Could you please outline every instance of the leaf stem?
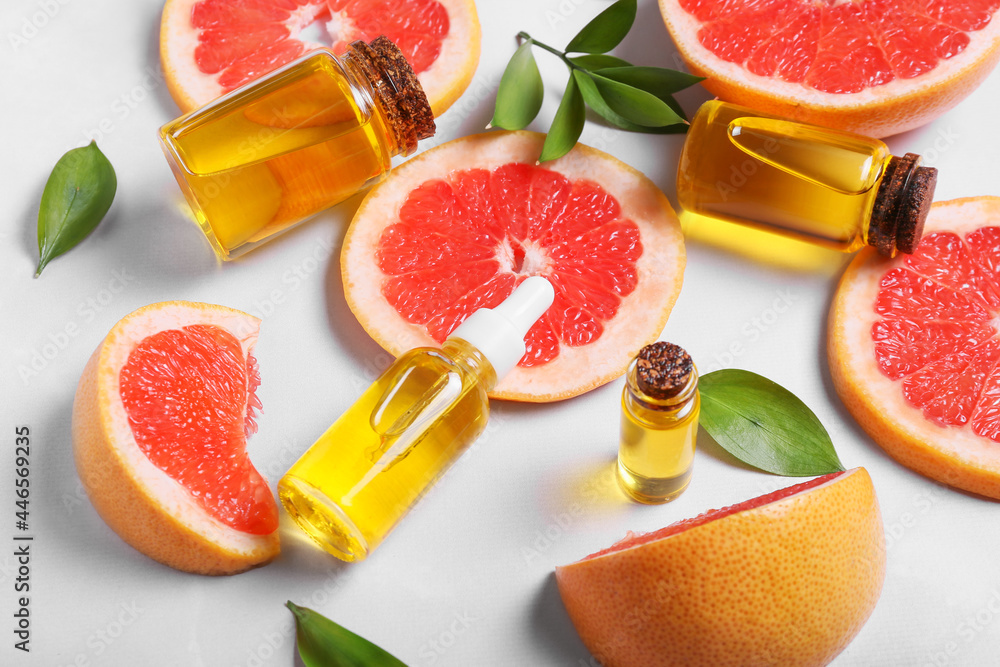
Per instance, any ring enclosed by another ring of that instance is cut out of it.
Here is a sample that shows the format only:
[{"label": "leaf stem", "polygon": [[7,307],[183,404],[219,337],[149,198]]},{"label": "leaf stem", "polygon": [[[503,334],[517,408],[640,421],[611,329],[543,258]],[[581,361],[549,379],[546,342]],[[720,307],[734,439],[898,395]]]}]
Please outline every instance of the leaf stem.
[{"label": "leaf stem", "polygon": [[561,59],[572,69],[582,69],[571,62],[564,52],[537,40],[524,31],[520,31],[517,35],[518,38],[522,40],[530,40],[535,45],[557,56]]}]

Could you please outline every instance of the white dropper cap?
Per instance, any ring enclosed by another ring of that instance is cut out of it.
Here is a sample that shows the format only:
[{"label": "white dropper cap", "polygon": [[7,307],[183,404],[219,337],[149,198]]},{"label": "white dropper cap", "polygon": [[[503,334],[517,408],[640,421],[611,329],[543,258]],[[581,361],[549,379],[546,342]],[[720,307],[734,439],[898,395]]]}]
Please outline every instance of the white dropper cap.
[{"label": "white dropper cap", "polygon": [[493,367],[498,381],[514,368],[525,352],[524,335],[553,303],[554,290],[549,281],[539,275],[526,278],[500,305],[493,309],[482,308],[472,314],[453,331],[449,338],[459,338],[471,344],[483,354]]}]

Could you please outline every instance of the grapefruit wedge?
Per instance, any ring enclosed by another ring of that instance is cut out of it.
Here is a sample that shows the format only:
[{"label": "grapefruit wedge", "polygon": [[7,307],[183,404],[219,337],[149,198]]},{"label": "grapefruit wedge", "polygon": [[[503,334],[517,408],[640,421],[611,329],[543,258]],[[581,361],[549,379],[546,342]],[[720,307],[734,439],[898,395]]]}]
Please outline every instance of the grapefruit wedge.
[{"label": "grapefruit wedge", "polygon": [[77,471],[93,505],[105,522],[127,543],[153,559],[180,570],[206,574],[233,574],[271,561],[279,553],[277,505],[267,483],[254,468],[245,451],[247,436],[256,430],[254,417],[261,404],[254,393],[260,381],[252,348],[257,338],[259,319],[221,306],[183,302],[167,302],[144,307],[123,318],[100,344],[86,366],[76,392],[73,415],[73,444]]},{"label": "grapefruit wedge", "polygon": [[841,652],[861,629],[878,601],[885,574],[885,542],[880,512],[870,477],[863,467],[822,477],[735,505],[675,523],[651,534],[630,535],[613,546],[567,566],[556,567],[558,589],[572,621],[587,648],[606,667],[709,665],[716,667],[755,665],[798,667],[825,665]]},{"label": "grapefruit wedge", "polygon": [[685,254],[679,223],[663,193],[643,175],[609,155],[579,144],[567,156],[541,166],[535,164],[545,136],[529,132],[493,132],[450,141],[404,163],[365,197],[346,235],[341,258],[344,289],[348,304],[366,331],[393,355],[417,346],[439,344],[475,309],[496,306],[528,275],[543,275],[554,285],[555,303],[526,336],[527,354],[490,396],[538,403],[579,395],[620,375],[641,347],[659,337],[682,284]]},{"label": "grapefruit wedge", "polygon": [[885,261],[864,249],[850,264],[840,282],[831,311],[828,339],[829,366],[834,385],[849,411],[874,440],[899,462],[942,483],[1000,500],[1000,258],[1000,197],[982,197],[934,203],[927,220],[924,235],[915,253]]},{"label": "grapefruit wedge", "polygon": [[334,52],[342,52],[351,41],[369,41],[383,34],[397,44],[415,71],[436,115],[440,115],[463,93],[474,75],[480,52],[480,28],[474,0],[166,0],[161,20],[160,55],[166,83],[174,101],[186,113],[323,45],[303,37],[303,30],[318,22],[329,36]]},{"label": "grapefruit wedge", "polygon": [[713,0],[659,0],[662,15],[679,51],[693,73],[706,77],[704,87],[724,100],[803,121],[880,137],[912,129],[933,120],[969,95],[993,69],[1000,57],[1000,23],[996,18],[1000,0],[850,0],[835,2],[815,2],[808,0],[717,1]]}]

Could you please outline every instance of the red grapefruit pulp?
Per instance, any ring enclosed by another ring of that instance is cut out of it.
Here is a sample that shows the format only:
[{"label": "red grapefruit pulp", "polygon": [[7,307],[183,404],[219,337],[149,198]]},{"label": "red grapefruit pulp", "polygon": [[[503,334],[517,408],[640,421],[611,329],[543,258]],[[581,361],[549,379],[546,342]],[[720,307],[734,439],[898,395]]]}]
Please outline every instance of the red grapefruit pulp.
[{"label": "red grapefruit pulp", "polygon": [[146,338],[133,350],[120,374],[121,396],[136,443],[154,465],[186,488],[210,514],[235,529],[254,534],[269,534],[278,527],[277,509],[267,484],[253,466],[245,450],[247,436],[256,430],[255,413],[262,405],[254,392],[261,381],[253,355],[249,353],[245,361],[240,343],[231,333],[212,325],[193,325],[182,328],[161,331]]},{"label": "red grapefruit pulp", "polygon": [[442,113],[467,87],[479,58],[479,28],[473,0],[168,0],[164,10],[161,29],[161,56],[170,93],[181,108],[186,112],[265,74],[322,45],[307,38],[309,27],[318,23],[331,38],[333,52],[341,53],[355,40],[369,42],[382,34],[397,44],[420,79],[436,114]]},{"label": "red grapefruit pulp", "polygon": [[622,216],[620,203],[595,182],[571,179],[543,167],[509,162],[492,170],[480,169],[453,172],[445,179],[429,180],[410,193],[399,212],[399,221],[383,231],[377,250],[378,266],[389,277],[382,287],[383,296],[409,322],[423,326],[439,344],[475,309],[496,307],[527,276],[543,272],[557,292],[553,305],[526,336],[527,352],[518,365],[528,367],[544,364],[558,356],[561,345],[580,346],[596,341],[603,334],[604,322],[616,316],[622,298],[632,294],[637,284],[636,262],[643,252],[638,226]]},{"label": "red grapefruit pulp", "polygon": [[492,132],[449,142],[415,157],[394,170],[393,177],[375,187],[363,201],[345,238],[341,265],[348,304],[370,335],[394,355],[416,346],[438,344],[475,309],[496,306],[528,275],[542,275],[554,285],[555,302],[526,336],[527,354],[491,395],[515,400],[550,401],[577,395],[619,376],[640,347],[658,338],[679,291],[684,267],[683,241],[676,217],[661,191],[645,177],[610,156],[581,145],[559,160],[536,166],[543,134]]}]

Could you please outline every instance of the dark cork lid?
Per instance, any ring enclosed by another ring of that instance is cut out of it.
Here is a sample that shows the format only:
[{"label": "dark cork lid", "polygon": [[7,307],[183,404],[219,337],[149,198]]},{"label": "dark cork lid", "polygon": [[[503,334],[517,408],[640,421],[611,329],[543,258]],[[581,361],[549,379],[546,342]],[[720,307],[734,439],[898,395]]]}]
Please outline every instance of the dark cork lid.
[{"label": "dark cork lid", "polygon": [[689,354],[682,348],[674,344],[661,341],[648,345],[641,349],[636,359],[636,381],[639,389],[649,397],[659,400],[671,398],[681,393],[687,386],[694,371],[694,364]]},{"label": "dark cork lid", "polygon": [[434,117],[427,97],[412,68],[398,47],[385,36],[379,36],[368,44],[357,40],[350,45],[361,57],[360,62],[368,79],[373,85],[380,104],[395,135],[400,154],[407,155],[414,151],[418,141],[433,136],[436,131]]},{"label": "dark cork lid", "polygon": [[932,201],[937,179],[937,169],[919,166],[920,156],[909,152],[902,157],[893,156],[886,167],[886,172],[879,185],[869,225],[867,242],[883,255],[891,258],[899,252],[910,254],[914,252],[922,236],[924,226]]}]

